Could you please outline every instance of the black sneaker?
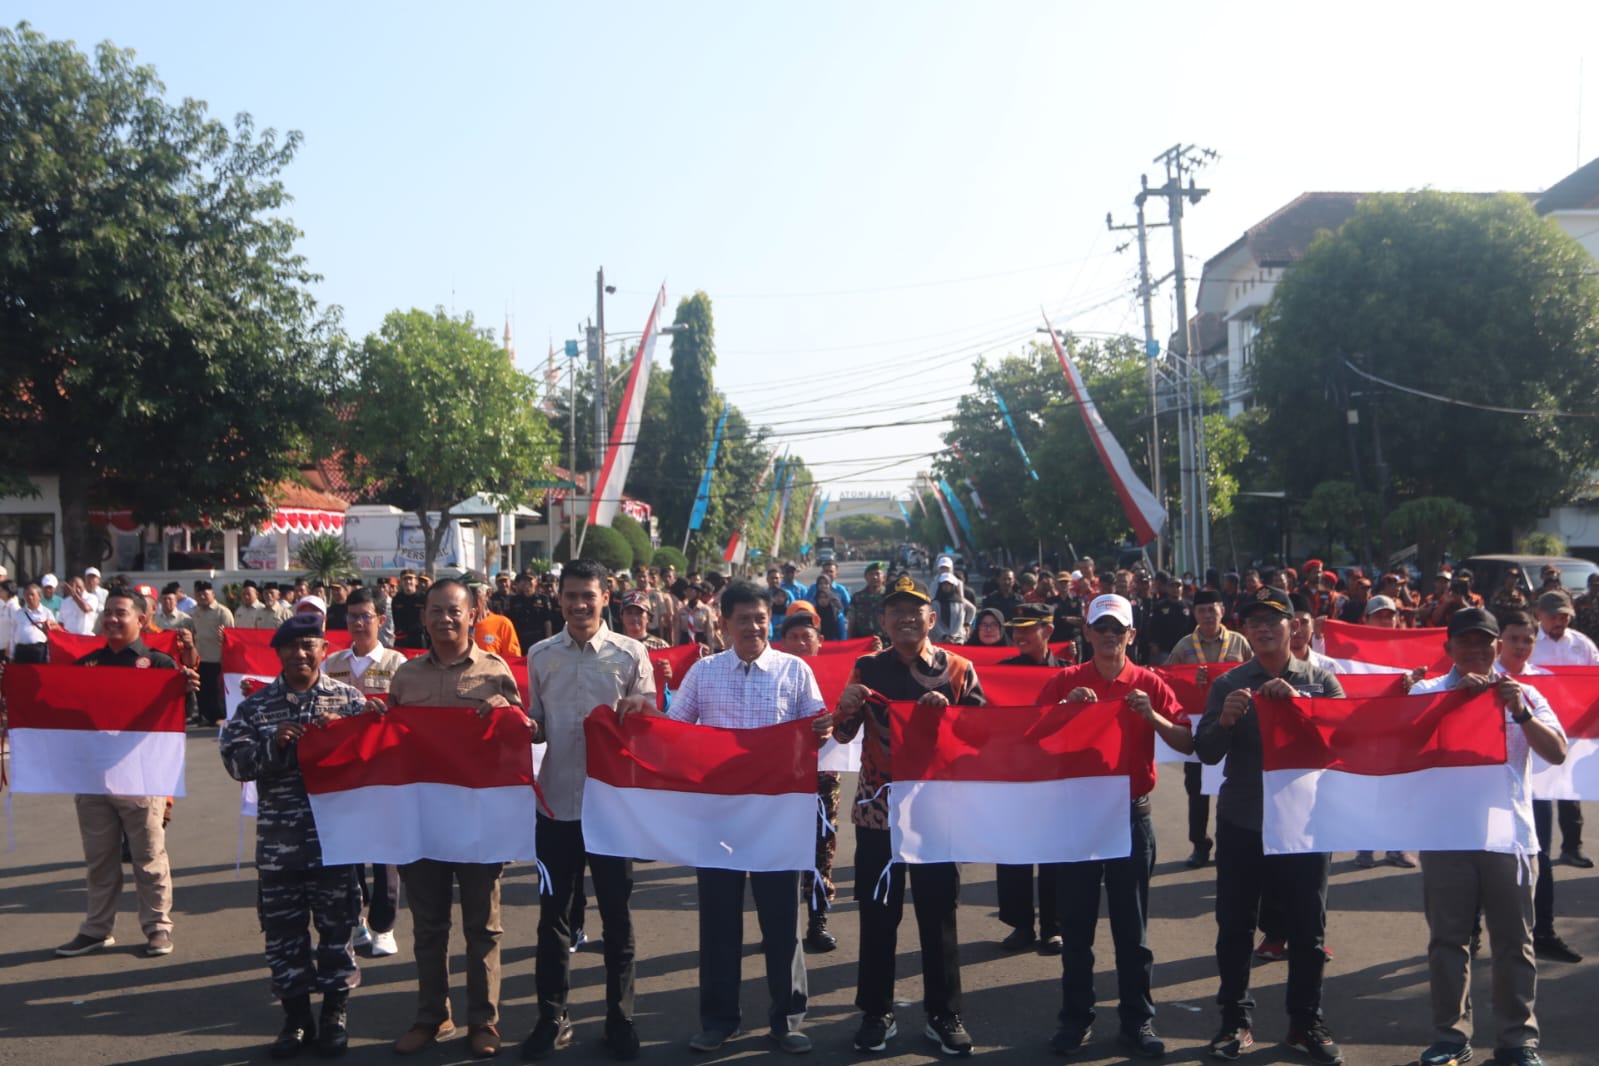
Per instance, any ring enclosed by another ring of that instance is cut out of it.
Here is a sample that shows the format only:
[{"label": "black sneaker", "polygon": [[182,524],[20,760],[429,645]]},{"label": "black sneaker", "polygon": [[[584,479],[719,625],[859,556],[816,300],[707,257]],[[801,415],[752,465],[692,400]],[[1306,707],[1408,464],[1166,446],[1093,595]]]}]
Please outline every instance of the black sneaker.
[{"label": "black sneaker", "polygon": [[1532,1047],[1520,1047],[1516,1048],[1501,1048],[1496,1050],[1493,1062],[1502,1066],[1544,1066],[1544,1061],[1539,1054],[1537,1049]]},{"label": "black sneaker", "polygon": [[1291,1026],[1285,1044],[1302,1052],[1314,1062],[1330,1066],[1343,1062],[1342,1054],[1325,1025],[1318,1021],[1306,1026],[1295,1024]]},{"label": "black sneaker", "polygon": [[114,937],[109,935],[103,938],[97,938],[80,933],[67,943],[54,949],[54,954],[59,957],[78,957],[116,944]]},{"label": "black sneaker", "polygon": [[866,1014],[854,1038],[853,1045],[857,1051],[880,1052],[885,1050],[887,1041],[897,1035],[897,1026],[893,1013],[878,1015]]},{"label": "black sneaker", "polygon": [[615,1015],[608,1015],[604,1027],[604,1041],[613,1056],[620,1061],[630,1061],[638,1058],[640,1051],[640,1041],[634,1025],[631,1020]]},{"label": "black sneaker", "polygon": [[958,1014],[949,1013],[930,1017],[924,1031],[928,1038],[939,1044],[942,1053],[953,1056],[968,1056],[972,1053],[973,1043]]},{"label": "black sneaker", "polygon": [[1134,1054],[1149,1058],[1159,1058],[1164,1056],[1166,1049],[1164,1042],[1156,1035],[1151,1021],[1145,1021],[1136,1032],[1121,1031],[1118,1035],[1118,1043],[1125,1049]]},{"label": "black sneaker", "polygon": [[1063,1024],[1056,1032],[1050,1042],[1051,1051],[1057,1055],[1070,1056],[1079,1051],[1086,1041],[1092,1028],[1076,1024]]},{"label": "black sneaker", "polygon": [[520,1049],[522,1062],[536,1061],[553,1051],[569,1046],[573,1039],[573,1030],[566,1014],[562,1013],[559,1017],[542,1016],[530,1034],[523,1042]]},{"label": "black sneaker", "polygon": [[1544,937],[1534,937],[1533,944],[1535,956],[1540,960],[1568,963],[1580,963],[1583,957],[1572,949],[1557,934]]},{"label": "black sneaker", "polygon": [[1209,1045],[1209,1053],[1213,1058],[1230,1061],[1238,1059],[1243,1051],[1253,1045],[1254,1041],[1251,1028],[1244,1026],[1225,1026],[1214,1036]]},{"label": "black sneaker", "polygon": [[1418,1060],[1418,1066],[1462,1066],[1472,1060],[1473,1050],[1469,1044],[1456,1043],[1451,1041],[1437,1041],[1421,1053]]}]

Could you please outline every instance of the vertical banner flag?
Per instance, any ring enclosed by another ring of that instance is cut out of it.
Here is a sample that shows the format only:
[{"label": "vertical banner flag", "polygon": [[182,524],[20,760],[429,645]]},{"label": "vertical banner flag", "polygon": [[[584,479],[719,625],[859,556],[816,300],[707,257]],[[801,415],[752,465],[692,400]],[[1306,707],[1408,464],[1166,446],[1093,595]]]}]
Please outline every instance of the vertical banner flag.
[{"label": "vertical banner flag", "polygon": [[939,484],[943,497],[954,514],[965,537],[968,544],[975,548],[976,544],[969,518],[964,506],[946,479],[940,479]]},{"label": "vertical banner flag", "polygon": [[908,529],[913,526],[912,520],[908,510],[905,506],[903,500],[895,499],[898,505]]},{"label": "vertical banner flag", "polygon": [[813,483],[810,492],[802,525],[800,540],[802,545],[801,554],[808,554],[810,543],[810,536],[813,522],[815,517],[817,500],[820,493],[819,488]]},{"label": "vertical banner flag", "polygon": [[965,478],[964,483],[968,490],[981,518],[987,520],[989,516],[981,497],[974,479],[970,478]]},{"label": "vertical banner flag", "polygon": [[619,509],[622,492],[630,467],[640,429],[655,343],[666,302],[664,282],[648,316],[621,401],[600,472],[595,482],[587,525],[609,526]]},{"label": "vertical banner flag", "polygon": [[825,532],[825,515],[831,499],[831,494],[829,493],[822,497],[820,505],[815,518],[816,529],[819,535]]},{"label": "vertical banner flag", "polygon": [[773,507],[783,483],[784,467],[786,460],[786,448],[785,455],[777,459],[772,486],[769,492],[768,500],[762,515],[762,524],[770,519]]},{"label": "vertical banner flag", "polygon": [[788,505],[790,501],[795,475],[791,468],[787,474],[776,516],[771,551],[771,555],[774,560],[780,556],[783,531]]},{"label": "vertical banner flag", "polygon": [[1031,463],[1030,458],[1020,438],[1004,399],[998,388],[997,383],[990,376],[990,385],[995,397],[1000,412],[1007,426],[1029,474],[1034,481],[1039,480],[1038,474]]},{"label": "vertical banner flag", "polygon": [[1164,527],[1166,516],[1161,503],[1134,472],[1126,454],[1104,421],[1088,392],[1074,362],[1070,359],[1045,313],[1044,320],[1049,331],[1060,364],[1090,437],[1111,480],[1134,532],[1137,544],[1143,545],[1153,541]]},{"label": "vertical banner flag", "polygon": [[708,507],[710,492],[714,469],[728,413],[728,407],[725,403],[716,425],[706,464],[692,509],[688,528],[692,531],[698,531],[702,526]]},{"label": "vertical banner flag", "polygon": [[927,482],[928,487],[938,505],[947,530],[954,545],[962,548],[963,542],[947,502],[935,483],[929,478]]}]

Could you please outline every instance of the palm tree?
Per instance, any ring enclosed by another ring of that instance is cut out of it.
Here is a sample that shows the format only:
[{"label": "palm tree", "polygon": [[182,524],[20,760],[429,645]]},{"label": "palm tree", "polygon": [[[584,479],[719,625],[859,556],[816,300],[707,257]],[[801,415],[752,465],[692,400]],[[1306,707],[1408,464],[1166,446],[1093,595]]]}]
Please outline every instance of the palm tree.
[{"label": "palm tree", "polygon": [[308,580],[326,585],[338,580],[359,575],[355,552],[342,536],[329,533],[308,536],[298,544],[295,554],[296,565],[306,570]]}]

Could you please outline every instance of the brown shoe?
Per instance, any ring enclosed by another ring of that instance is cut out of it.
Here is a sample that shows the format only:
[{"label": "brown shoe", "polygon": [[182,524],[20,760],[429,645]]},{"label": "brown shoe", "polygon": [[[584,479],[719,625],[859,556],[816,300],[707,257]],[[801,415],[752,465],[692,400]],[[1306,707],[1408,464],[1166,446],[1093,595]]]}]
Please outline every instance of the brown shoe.
[{"label": "brown shoe", "polygon": [[430,1046],[455,1034],[455,1027],[451,1021],[447,1020],[437,1025],[422,1023],[415,1024],[394,1043],[393,1049],[396,1054],[404,1055],[413,1054]]},{"label": "brown shoe", "polygon": [[495,1057],[501,1049],[501,1038],[494,1024],[489,1024],[469,1026],[469,1041],[472,1054],[477,1058]]}]

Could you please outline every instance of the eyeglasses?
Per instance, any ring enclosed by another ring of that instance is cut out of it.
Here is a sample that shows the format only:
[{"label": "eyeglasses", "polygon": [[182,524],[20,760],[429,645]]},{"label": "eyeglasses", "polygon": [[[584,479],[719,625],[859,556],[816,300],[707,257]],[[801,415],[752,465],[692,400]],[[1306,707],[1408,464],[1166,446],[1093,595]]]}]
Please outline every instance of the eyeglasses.
[{"label": "eyeglasses", "polygon": [[1111,635],[1120,636],[1127,632],[1127,628],[1119,623],[1114,621],[1099,621],[1089,627],[1095,632],[1104,635]]}]

